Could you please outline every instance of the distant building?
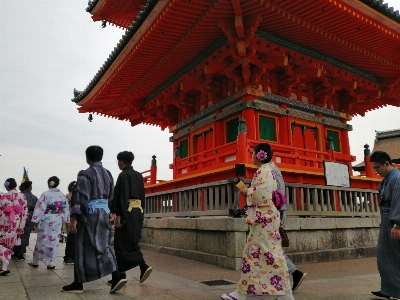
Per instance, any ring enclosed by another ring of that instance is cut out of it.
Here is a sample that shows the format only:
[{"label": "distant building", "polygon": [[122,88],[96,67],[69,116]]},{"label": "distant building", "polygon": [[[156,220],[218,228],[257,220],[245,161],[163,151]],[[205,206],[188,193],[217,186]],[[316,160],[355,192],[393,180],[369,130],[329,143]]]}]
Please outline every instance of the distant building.
[{"label": "distant building", "polygon": [[[400,164],[400,129],[394,129],[396,130],[380,131],[376,131],[375,143],[371,152],[372,153],[376,151],[384,151],[388,153],[392,159],[392,162],[396,164]],[[365,176],[365,165],[364,161],[357,164],[352,167],[354,171],[360,172],[360,176]],[[367,149],[370,147],[367,145],[363,146]]]}]

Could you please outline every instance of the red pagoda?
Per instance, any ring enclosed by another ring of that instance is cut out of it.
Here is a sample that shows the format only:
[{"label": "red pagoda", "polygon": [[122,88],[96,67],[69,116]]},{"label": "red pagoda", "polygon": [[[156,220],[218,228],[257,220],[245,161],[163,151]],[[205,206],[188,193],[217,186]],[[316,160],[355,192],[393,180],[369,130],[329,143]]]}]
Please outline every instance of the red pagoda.
[{"label": "red pagoda", "polygon": [[[151,194],[239,177],[251,178],[255,168],[251,163],[252,146],[261,142],[268,142],[273,146],[275,163],[281,168],[286,183],[324,186],[323,161],[331,161],[347,164],[352,175],[351,163],[356,160],[350,151],[348,133],[353,127],[348,123],[354,115],[363,115],[368,111],[388,105],[400,106],[400,14],[377,0],[306,0],[302,1],[282,0],[220,0],[216,1],[198,0],[123,0],[119,1],[97,0],[89,2],[87,11],[91,13],[93,20],[118,26],[127,31],[88,86],[81,92],[76,91],[74,100],[81,113],[94,113],[130,122],[134,126],[138,124],[152,124],[171,131],[173,181],[160,182],[153,173],[146,182],[147,193]],[[370,169],[369,177],[351,176],[351,188],[376,189],[379,178]],[[305,201],[296,200],[296,210]],[[338,204],[332,210],[340,211]]]}]

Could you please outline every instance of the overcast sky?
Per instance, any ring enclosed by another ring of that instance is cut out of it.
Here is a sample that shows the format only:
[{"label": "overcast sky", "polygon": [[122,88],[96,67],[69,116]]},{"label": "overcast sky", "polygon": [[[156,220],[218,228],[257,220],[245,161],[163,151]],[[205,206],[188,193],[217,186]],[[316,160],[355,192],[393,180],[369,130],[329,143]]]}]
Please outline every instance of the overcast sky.
[{"label": "overcast sky", "polygon": [[[30,178],[33,182],[33,192],[38,196],[47,189],[47,179],[54,174],[61,179],[60,188],[65,194],[69,182],[75,180],[78,171],[87,168],[84,152],[87,147],[94,144],[101,145],[105,151],[103,163],[116,178],[120,172],[116,163],[117,152],[130,149],[135,155],[134,168],[141,172],[149,169],[152,155],[157,155],[158,179],[172,179],[172,173],[168,167],[172,160],[173,153],[168,130],[162,131],[159,127],[142,125],[131,127],[129,123],[106,118],[95,115],[92,123],[88,121],[88,114],[78,114],[76,105],[69,100],[73,98],[73,89],[83,90],[98,71],[123,34],[123,30],[109,25],[103,29],[100,22],[93,22],[86,10],[88,0],[30,0],[0,0],[0,185],[0,191],[4,191],[2,184],[8,177],[14,177],[19,184],[22,178],[24,165],[28,170]],[[352,154],[357,156],[357,161],[363,160],[363,146],[366,142],[372,147],[376,130],[380,131],[400,128],[400,108],[388,107],[367,113],[366,117],[356,117],[350,122],[354,129],[350,134],[350,142]],[[400,9],[400,0],[385,1],[391,6]]]}]

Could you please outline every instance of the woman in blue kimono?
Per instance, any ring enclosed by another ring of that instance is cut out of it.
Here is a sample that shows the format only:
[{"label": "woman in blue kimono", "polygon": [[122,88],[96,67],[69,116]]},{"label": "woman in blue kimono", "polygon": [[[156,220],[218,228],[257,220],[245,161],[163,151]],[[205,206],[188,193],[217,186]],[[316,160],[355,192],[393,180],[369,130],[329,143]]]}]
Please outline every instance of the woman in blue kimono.
[{"label": "woman in blue kimono", "polygon": [[39,260],[47,263],[47,269],[54,269],[55,267],[54,262],[56,258],[58,245],[61,232],[62,223],[69,223],[70,221],[69,207],[65,195],[57,188],[60,181],[56,176],[53,176],[48,179],[48,184],[49,190],[43,193],[37,203],[32,218],[35,230],[38,226],[37,240],[33,255],[33,260],[29,265],[33,267],[39,267]]}]

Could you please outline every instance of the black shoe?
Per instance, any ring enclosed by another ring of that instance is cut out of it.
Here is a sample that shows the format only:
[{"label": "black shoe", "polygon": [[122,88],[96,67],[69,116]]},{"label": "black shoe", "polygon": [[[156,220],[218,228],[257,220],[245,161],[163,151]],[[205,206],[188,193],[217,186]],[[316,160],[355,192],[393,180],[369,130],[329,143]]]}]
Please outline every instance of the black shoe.
[{"label": "black shoe", "polygon": [[0,272],[0,276],[5,276],[9,274],[10,272],[10,270],[3,270],[5,271],[1,270]]},{"label": "black shoe", "polygon": [[74,265],[74,259],[70,258],[72,257],[68,257],[64,259],[64,264],[70,265]]},{"label": "black shoe", "polygon": [[61,290],[63,292],[74,293],[78,294],[83,292],[83,284],[81,283],[73,282],[72,284],[62,287]]},{"label": "black shoe", "polygon": [[377,299],[390,299],[390,297],[382,294],[380,291],[372,291],[371,294],[373,296]]},{"label": "black shoe", "polygon": [[[126,279],[126,273],[120,273],[121,279]],[[112,280],[109,280],[105,283],[108,285],[112,286]]]},{"label": "black shoe", "polygon": [[13,254],[12,256],[11,254],[11,259],[14,260],[18,260],[18,255],[17,254]]},{"label": "black shoe", "polygon": [[105,283],[108,285],[112,286],[112,280],[109,280]]},{"label": "black shoe", "polygon": [[152,267],[148,267],[143,271],[141,271],[140,279],[140,283],[142,283],[149,277],[151,273],[153,268]]},{"label": "black shoe", "polygon": [[292,291],[294,292],[301,284],[307,275],[307,273],[304,273],[298,270],[297,270],[292,273],[293,279],[293,286]]},{"label": "black shoe", "polygon": [[17,259],[17,261],[24,261],[25,259],[25,257],[23,256],[18,256]]},{"label": "black shoe", "polygon": [[122,288],[127,282],[127,279],[120,277],[118,278],[120,279],[112,280],[111,279],[112,283],[110,293],[112,293],[116,292]]}]

